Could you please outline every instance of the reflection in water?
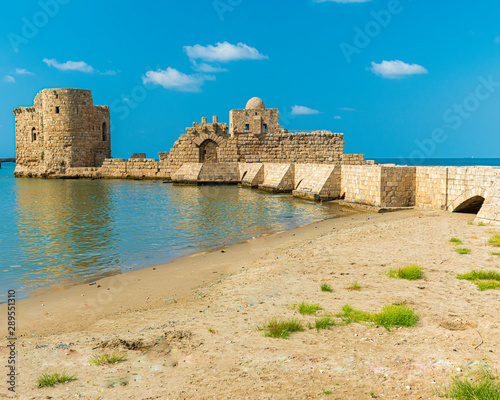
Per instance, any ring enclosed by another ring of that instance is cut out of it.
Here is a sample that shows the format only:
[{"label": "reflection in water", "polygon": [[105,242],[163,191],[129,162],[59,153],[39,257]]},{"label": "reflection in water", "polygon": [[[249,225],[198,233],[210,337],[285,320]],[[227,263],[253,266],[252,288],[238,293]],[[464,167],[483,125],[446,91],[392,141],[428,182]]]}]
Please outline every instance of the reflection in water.
[{"label": "reflection in water", "polygon": [[74,283],[76,278],[83,280],[87,277],[109,273],[113,268],[119,272],[117,252],[113,242],[113,232],[111,225],[113,218],[112,193],[108,185],[102,185],[101,182],[65,180],[40,180],[18,179],[16,183],[16,218],[19,245],[18,261],[28,271],[23,280],[24,289],[29,291],[31,287],[40,285],[40,281],[51,282],[61,285]]},{"label": "reflection in water", "polygon": [[0,215],[3,228],[0,233],[0,302],[8,289],[20,290],[20,296],[28,296],[51,287],[73,284],[132,269],[159,264],[198,251],[232,243],[272,231],[285,229],[336,214],[338,210],[321,205],[295,199],[287,195],[269,195],[253,190],[230,186],[177,186],[150,181],[13,179],[13,168],[0,168]]}]

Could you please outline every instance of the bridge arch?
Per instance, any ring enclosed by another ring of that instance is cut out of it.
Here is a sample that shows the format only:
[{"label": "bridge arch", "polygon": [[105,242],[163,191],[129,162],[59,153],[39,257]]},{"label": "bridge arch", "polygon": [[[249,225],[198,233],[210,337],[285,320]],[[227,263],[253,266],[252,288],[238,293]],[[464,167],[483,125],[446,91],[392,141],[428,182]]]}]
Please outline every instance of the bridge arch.
[{"label": "bridge arch", "polygon": [[466,191],[456,199],[449,205],[448,209],[453,212],[464,213],[477,214],[481,208],[484,202],[486,194],[486,189],[477,187]]}]

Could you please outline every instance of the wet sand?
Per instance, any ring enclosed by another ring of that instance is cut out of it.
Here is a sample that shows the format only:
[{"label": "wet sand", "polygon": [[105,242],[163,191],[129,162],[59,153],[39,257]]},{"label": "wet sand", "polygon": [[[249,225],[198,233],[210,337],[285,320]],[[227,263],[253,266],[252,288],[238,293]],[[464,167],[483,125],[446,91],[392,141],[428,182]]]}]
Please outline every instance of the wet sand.
[{"label": "wet sand", "polygon": [[[455,275],[473,269],[499,269],[500,257],[489,254],[495,250],[486,244],[492,228],[467,225],[474,216],[432,211],[403,211],[389,214],[356,214],[349,218],[331,219],[174,261],[167,265],[149,268],[99,280],[96,285],[82,285],[20,301],[17,305],[17,328],[21,337],[17,342],[17,392],[20,399],[320,399],[369,399],[370,391],[383,398],[434,398],[432,392],[453,375],[484,362],[495,368],[499,368],[500,336],[500,291],[492,290],[481,292],[472,283],[456,279]],[[257,328],[273,318],[298,318],[306,324],[314,322],[315,316],[302,316],[288,306],[303,301],[320,303],[323,308],[319,315],[338,312],[344,303],[373,313],[388,304],[406,304],[415,309],[421,319],[416,327],[389,330],[357,324],[293,333],[288,340],[268,338]],[[424,268],[425,279],[412,282],[387,278],[385,270],[417,263]],[[43,372],[63,372],[77,375],[77,380],[51,388],[36,388],[36,380]],[[87,361],[92,354],[116,351],[127,353],[127,361],[109,366],[90,366]],[[0,307],[2,335],[0,359],[7,360],[8,354],[5,326],[6,305]],[[447,240],[458,236],[473,253],[459,256]],[[334,287],[334,293],[322,292],[318,289],[323,281]],[[361,286],[361,291],[350,291],[345,288],[356,280]],[[0,394],[9,395],[4,384],[0,388]]]}]

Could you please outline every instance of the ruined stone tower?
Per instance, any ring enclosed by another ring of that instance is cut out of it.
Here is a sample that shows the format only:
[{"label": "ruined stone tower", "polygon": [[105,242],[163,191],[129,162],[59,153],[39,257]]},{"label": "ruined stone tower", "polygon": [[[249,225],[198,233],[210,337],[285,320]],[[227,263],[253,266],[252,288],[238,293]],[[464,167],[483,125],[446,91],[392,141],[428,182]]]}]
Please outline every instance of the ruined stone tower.
[{"label": "ruined stone tower", "polygon": [[110,123],[110,112],[108,106],[94,106],[91,91],[78,89],[44,89],[36,95],[33,107],[21,107],[14,110],[16,133],[16,176],[40,176],[66,173],[68,168],[89,167],[100,167],[103,163],[105,158],[111,158]]},{"label": "ruined stone tower", "polygon": [[283,132],[283,131],[279,124],[279,109],[266,109],[264,103],[260,98],[254,97],[248,101],[244,110],[240,109],[235,109],[230,111],[230,125],[229,132],[232,137],[237,137],[244,134],[250,134],[253,136],[257,136],[263,134],[273,134]]}]

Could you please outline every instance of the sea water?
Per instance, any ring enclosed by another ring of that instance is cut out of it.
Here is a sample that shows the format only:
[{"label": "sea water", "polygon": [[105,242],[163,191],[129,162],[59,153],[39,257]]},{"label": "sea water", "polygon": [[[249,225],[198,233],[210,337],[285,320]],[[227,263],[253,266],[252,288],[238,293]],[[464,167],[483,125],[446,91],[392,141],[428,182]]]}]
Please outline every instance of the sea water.
[{"label": "sea water", "polygon": [[27,297],[55,287],[68,286],[135,269],[161,264],[183,256],[252,238],[269,232],[282,230],[337,215],[340,210],[322,204],[296,199],[289,195],[271,195],[255,190],[233,186],[178,186],[157,181],[111,180],[80,180],[13,178],[15,164],[3,162],[0,174],[0,302],[5,300],[8,289],[18,290],[18,298]]}]

